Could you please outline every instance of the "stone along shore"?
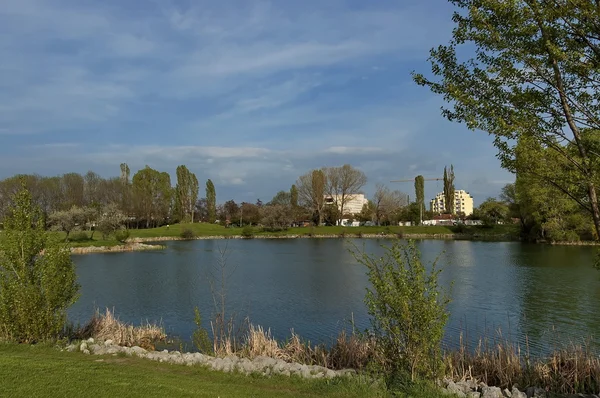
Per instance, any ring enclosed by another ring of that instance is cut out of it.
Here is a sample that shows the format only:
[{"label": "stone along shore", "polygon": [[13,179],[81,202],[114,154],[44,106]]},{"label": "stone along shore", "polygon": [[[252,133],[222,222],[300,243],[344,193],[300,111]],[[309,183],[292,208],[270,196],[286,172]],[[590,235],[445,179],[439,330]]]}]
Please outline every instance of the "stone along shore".
[{"label": "stone along shore", "polygon": [[[358,374],[355,369],[332,370],[321,366],[287,362],[283,360],[264,356],[259,356],[253,359],[243,358],[233,355],[222,358],[214,357],[200,353],[182,353],[178,351],[149,351],[138,346],[126,347],[114,344],[112,340],[98,341],[91,338],[78,344],[72,344],[66,347],[66,351],[80,351],[88,355],[114,355],[123,354],[171,364],[191,366],[204,366],[216,371],[229,372],[238,372],[246,375],[257,374],[267,377],[272,375],[293,376],[309,379],[332,379],[338,377],[352,377]],[[544,389],[534,387],[522,388],[514,386],[510,389],[501,389],[471,380],[455,382],[449,379],[445,379],[440,382],[440,395],[450,395],[461,398],[544,398],[550,396]],[[596,395],[588,395],[578,394],[564,396],[570,398],[580,397],[591,398],[600,398]]]}]

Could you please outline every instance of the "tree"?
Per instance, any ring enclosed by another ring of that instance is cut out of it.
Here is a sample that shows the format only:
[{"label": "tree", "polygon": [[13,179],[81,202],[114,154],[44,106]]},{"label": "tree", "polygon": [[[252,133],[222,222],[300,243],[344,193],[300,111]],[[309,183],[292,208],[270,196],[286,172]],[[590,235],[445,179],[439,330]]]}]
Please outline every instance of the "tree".
[{"label": "tree", "polygon": [[116,204],[113,203],[106,206],[102,209],[100,217],[99,217],[97,229],[102,235],[105,240],[109,235],[113,234],[117,231],[122,228],[126,220],[125,215],[121,211]]},{"label": "tree", "polygon": [[487,198],[473,213],[482,220],[484,224],[489,226],[498,224],[499,222],[503,222],[507,220],[509,215],[509,210],[508,205],[500,201],[498,201],[494,198]]},{"label": "tree", "polygon": [[[600,64],[597,60],[600,53],[600,39],[597,22],[600,16],[600,10],[594,2],[581,0],[566,1],[556,0],[547,1],[519,0],[508,2],[495,2],[483,0],[451,0],[458,9],[453,18],[456,25],[451,42],[431,50],[432,72],[439,80],[426,79],[422,74],[414,74],[415,81],[441,95],[453,106],[443,110],[443,115],[452,121],[464,122],[471,130],[481,130],[494,135],[502,166],[516,173],[515,147],[521,139],[526,138],[553,152],[562,160],[559,164],[571,172],[566,180],[563,173],[536,175],[531,176],[550,184],[592,216],[597,237],[600,236],[600,212],[597,195],[599,159],[595,136],[600,127]],[[460,61],[456,48],[465,44],[474,47],[474,55]],[[586,197],[583,201],[575,192],[585,191]]]},{"label": "tree", "polygon": [[181,165],[176,168],[177,183],[175,189],[175,194],[176,206],[180,220],[191,220],[192,224],[194,221],[194,217],[195,205],[197,201],[199,185],[195,174],[190,172],[185,165]]},{"label": "tree", "polygon": [[4,223],[4,239],[0,240],[0,326],[0,337],[18,342],[29,343],[55,338],[65,325],[67,308],[76,301],[79,287],[76,282],[76,273],[68,248],[50,239],[44,229],[43,215],[39,207],[35,205],[30,194],[24,187],[14,196]]},{"label": "tree", "polygon": [[61,231],[66,233],[65,240],[68,240],[70,233],[78,226],[82,226],[85,222],[86,214],[82,208],[75,206],[71,207],[71,209],[62,211],[56,211],[50,214],[49,218],[49,222],[56,230]]},{"label": "tree", "polygon": [[224,219],[232,223],[236,223],[239,219],[240,208],[234,200],[229,200],[223,204]]},{"label": "tree", "polygon": [[84,179],[79,173],[67,173],[62,176],[61,181],[61,187],[63,194],[63,199],[62,208],[63,210],[72,208],[73,206],[82,207],[85,205],[84,187]]},{"label": "tree", "polygon": [[200,222],[208,222],[208,214],[207,199],[205,198],[200,198],[196,203],[195,207],[195,211]]},{"label": "tree", "polygon": [[133,176],[132,183],[132,188],[134,203],[134,208],[139,220],[144,220],[147,229],[151,224],[156,225],[167,218],[171,207],[172,191],[169,174],[165,172],[160,172],[147,166],[140,170]]},{"label": "tree", "polygon": [[259,206],[255,204],[244,202],[241,203],[240,210],[240,216],[241,224],[248,224],[252,225],[252,224],[256,225],[260,222],[261,218],[260,209],[264,206]]},{"label": "tree", "polygon": [[299,202],[311,210],[317,222],[317,225],[321,225],[323,221],[323,212],[325,204],[325,198],[326,176],[323,170],[313,170],[301,176],[300,176],[296,184]]},{"label": "tree", "polygon": [[444,186],[444,190],[445,212],[448,214],[454,214],[456,206],[455,205],[455,198],[454,175],[453,167],[452,164],[449,173],[446,167],[444,169],[444,175],[443,180]]},{"label": "tree", "polygon": [[279,204],[264,206],[261,210],[261,221],[264,230],[272,232],[284,230],[288,229],[292,221],[292,218],[289,210],[291,206],[287,206]]},{"label": "tree", "polygon": [[325,169],[326,192],[333,200],[333,201],[339,210],[339,222],[344,217],[346,204],[353,199],[353,195],[358,194],[367,181],[366,175],[361,171],[352,167],[351,165],[347,164],[340,167],[331,167]]},{"label": "tree", "polygon": [[389,224],[394,216],[399,210],[403,206],[407,205],[406,200],[406,195],[398,191],[390,191],[389,188],[381,184],[377,184],[375,193],[373,198],[374,218],[377,225],[379,225],[383,222]]},{"label": "tree", "polygon": [[275,205],[290,206],[291,204],[291,193],[289,192],[283,191],[279,191],[271,200],[268,204],[269,205]]},{"label": "tree", "polygon": [[425,205],[424,182],[424,178],[421,174],[415,178],[415,187],[416,201],[419,206],[420,212],[420,224],[422,221],[422,214],[425,210]]},{"label": "tree", "polygon": [[[120,200],[121,209],[126,215],[130,215],[134,212],[134,208],[132,194],[132,184],[130,180],[130,170],[129,166],[125,163],[120,163],[120,169],[121,173],[119,178],[121,183]],[[111,203],[113,201],[107,201],[105,204]]]},{"label": "tree", "polygon": [[292,207],[293,208],[299,207],[298,206],[298,192],[297,188],[295,184],[293,184],[290,189],[290,203]]},{"label": "tree", "polygon": [[212,181],[209,178],[206,183],[206,197],[207,203],[208,223],[215,223],[217,214],[216,207],[216,193],[214,185]]},{"label": "tree", "polygon": [[374,221],[375,217],[375,205],[373,201],[369,200],[368,202],[364,204],[361,210],[361,212],[354,216],[361,222],[369,222]]}]

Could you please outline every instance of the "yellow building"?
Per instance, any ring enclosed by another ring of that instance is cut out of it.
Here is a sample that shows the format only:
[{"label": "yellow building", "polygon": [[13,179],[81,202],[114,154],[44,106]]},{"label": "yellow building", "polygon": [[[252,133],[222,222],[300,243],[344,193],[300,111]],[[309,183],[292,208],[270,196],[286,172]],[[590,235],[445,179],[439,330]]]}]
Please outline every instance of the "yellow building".
[{"label": "yellow building", "polygon": [[[455,196],[454,213],[456,214],[461,213],[467,216],[471,215],[473,212],[473,197],[467,192],[463,190],[455,190]],[[436,197],[430,201],[430,208],[432,212],[440,214],[445,211],[445,199],[444,194],[445,193],[441,192],[436,195]]]}]

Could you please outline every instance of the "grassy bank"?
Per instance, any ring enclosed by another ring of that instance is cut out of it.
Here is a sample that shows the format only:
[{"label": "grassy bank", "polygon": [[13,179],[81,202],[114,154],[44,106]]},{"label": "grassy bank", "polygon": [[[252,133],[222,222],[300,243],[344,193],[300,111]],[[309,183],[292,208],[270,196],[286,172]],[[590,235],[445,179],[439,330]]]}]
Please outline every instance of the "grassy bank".
[{"label": "grassy bank", "polygon": [[[510,240],[518,240],[519,230],[517,225],[498,225],[491,228],[476,226],[464,226],[460,227],[444,226],[416,226],[406,227],[394,226],[352,227],[332,226],[291,228],[285,231],[273,232],[266,232],[258,227],[252,228],[252,236],[257,237],[299,237],[324,236],[359,237],[377,235],[391,235],[410,238],[437,238],[458,239],[491,240],[505,241]],[[146,240],[154,238],[180,238],[183,230],[191,230],[196,238],[242,236],[243,228],[234,227],[226,228],[220,225],[204,223],[195,223],[193,224],[178,224],[148,229],[130,229],[130,239],[140,238]],[[103,239],[101,234],[95,233],[93,239],[69,241],[71,247],[112,247],[122,244],[113,239]],[[53,232],[58,239],[65,239],[65,234],[60,232]],[[0,241],[4,235],[0,233]]]},{"label": "grassy bank", "polygon": [[[331,380],[309,380],[292,377],[255,377],[211,371],[198,366],[190,367],[166,364],[127,356],[87,356],[80,353],[62,352],[53,347],[9,344],[0,344],[0,396],[64,396],[131,397],[135,396],[154,397],[189,397],[194,396],[219,397],[384,397],[390,395],[383,389],[358,380],[337,379]],[[399,396],[408,396],[420,398],[438,397],[435,391],[425,387],[419,387]]]}]

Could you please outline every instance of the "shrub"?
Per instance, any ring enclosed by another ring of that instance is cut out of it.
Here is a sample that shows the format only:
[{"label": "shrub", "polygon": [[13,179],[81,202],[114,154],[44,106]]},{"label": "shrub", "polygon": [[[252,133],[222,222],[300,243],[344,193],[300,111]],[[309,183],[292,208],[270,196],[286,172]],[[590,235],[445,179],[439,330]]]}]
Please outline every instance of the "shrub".
[{"label": "shrub", "polygon": [[51,239],[45,231],[42,213],[38,207],[34,205],[31,195],[24,187],[14,195],[5,220],[4,239],[0,241],[0,323],[0,339],[6,339],[18,342],[29,343],[56,338],[65,325],[67,308],[76,301],[79,287],[76,282],[75,270],[68,248]]},{"label": "shrub", "polygon": [[125,243],[126,242],[130,235],[129,231],[126,229],[123,229],[116,231],[114,234],[116,240],[121,243]]},{"label": "shrub", "polygon": [[247,225],[242,229],[242,233],[241,233],[244,238],[251,238],[254,236],[254,232],[253,228],[249,225]]},{"label": "shrub", "polygon": [[182,239],[189,240],[193,239],[195,237],[195,233],[190,229],[189,228],[185,228],[180,234],[180,236]]},{"label": "shrub", "polygon": [[409,377],[411,381],[421,378],[434,378],[439,376],[443,364],[440,345],[448,315],[446,308],[449,300],[438,284],[439,271],[434,263],[429,273],[420,259],[420,254],[413,241],[406,244],[393,243],[391,247],[385,247],[385,254],[379,257],[371,256],[364,253],[353,253],[356,259],[368,268],[367,273],[372,286],[367,292],[365,300],[371,319],[374,335],[377,340],[377,346],[383,359],[381,365],[391,381]]},{"label": "shrub", "polygon": [[202,325],[201,315],[198,307],[194,307],[194,322],[196,325],[196,331],[195,329],[192,336],[192,340],[199,352],[212,355],[213,353],[212,347],[213,345],[209,337],[208,331]]},{"label": "shrub", "polygon": [[82,231],[77,231],[79,232],[71,233],[69,237],[69,241],[74,242],[83,242],[88,241],[91,239],[90,238],[86,232]]}]

